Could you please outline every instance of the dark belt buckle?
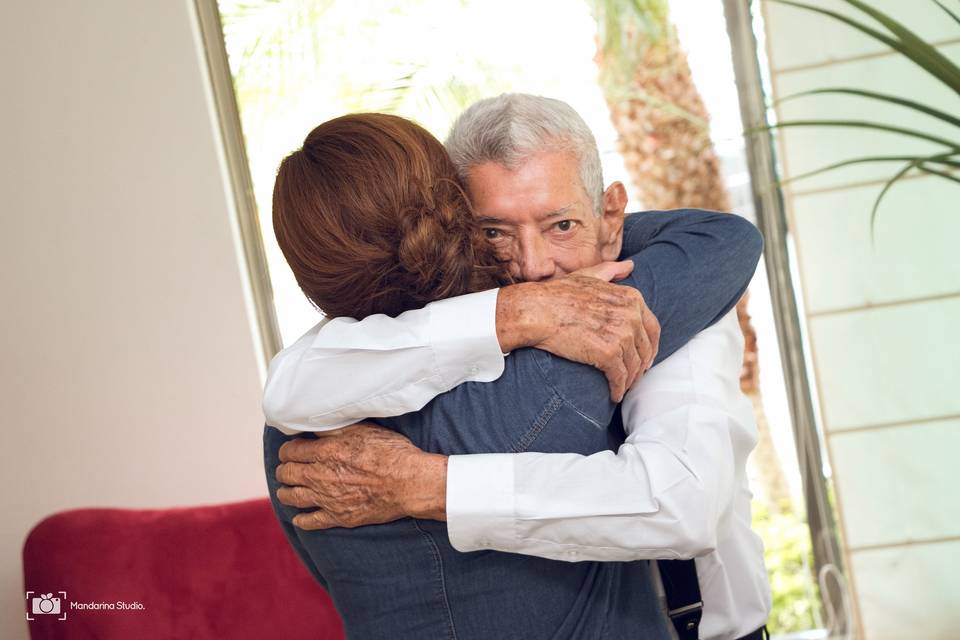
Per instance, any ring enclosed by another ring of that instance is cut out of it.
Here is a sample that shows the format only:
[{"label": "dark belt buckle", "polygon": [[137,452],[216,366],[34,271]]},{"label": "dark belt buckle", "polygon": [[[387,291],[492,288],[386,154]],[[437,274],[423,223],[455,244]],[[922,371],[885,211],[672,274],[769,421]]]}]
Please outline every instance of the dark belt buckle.
[{"label": "dark belt buckle", "polygon": [[701,601],[696,603],[668,611],[668,614],[681,640],[685,640],[689,639],[696,640],[698,637],[698,628],[702,618],[703,602]]}]

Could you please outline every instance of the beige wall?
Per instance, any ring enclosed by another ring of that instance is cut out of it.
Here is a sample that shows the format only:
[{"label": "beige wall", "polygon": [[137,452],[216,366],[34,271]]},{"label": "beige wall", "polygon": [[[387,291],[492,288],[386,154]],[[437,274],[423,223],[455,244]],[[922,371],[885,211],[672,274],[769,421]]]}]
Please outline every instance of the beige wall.
[{"label": "beige wall", "polygon": [[[960,262],[956,254],[960,231],[960,188],[929,176],[907,180],[892,189],[880,212],[875,243],[871,244],[869,215],[878,192],[900,165],[873,163],[790,184],[785,193],[789,225],[795,240],[821,416],[834,476],[847,565],[865,639],[956,638],[956,602],[960,600],[960,474],[954,457],[960,448],[960,383]],[[905,96],[956,113],[956,96],[911,64],[860,33],[817,15],[787,6],[763,2],[774,97],[786,96],[803,90],[844,85]],[[931,149],[930,145],[867,130],[793,129],[778,137],[785,176],[797,175],[831,163],[865,155],[894,155]],[[834,118],[882,121],[957,138],[957,133],[923,115],[893,106],[875,105],[857,98],[819,96],[784,102],[777,109],[780,120]],[[960,62],[960,30],[934,3],[875,0],[868,3],[899,18],[954,60]],[[838,0],[814,0],[814,4],[852,14],[848,6]]]},{"label": "beige wall", "polygon": [[6,3],[0,33],[3,97],[0,101],[0,193],[2,198],[0,351],[3,355],[0,371],[3,522],[0,532],[0,638],[26,638],[20,559],[21,545],[30,526],[56,510],[93,505],[141,507],[221,502],[265,494],[260,463],[260,373],[229,200],[192,4],[187,0],[156,2],[109,1],[90,3]]}]

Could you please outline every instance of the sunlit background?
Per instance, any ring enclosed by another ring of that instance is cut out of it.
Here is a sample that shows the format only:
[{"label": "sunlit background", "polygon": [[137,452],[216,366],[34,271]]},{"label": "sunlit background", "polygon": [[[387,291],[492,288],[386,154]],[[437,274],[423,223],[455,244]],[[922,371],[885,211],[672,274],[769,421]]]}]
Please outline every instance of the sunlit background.
[{"label": "sunlit background", "polygon": [[[597,138],[607,183],[618,179],[627,185],[631,198],[628,211],[643,209],[616,146],[617,136],[597,73],[597,26],[587,3],[580,0],[519,2],[503,0],[449,2],[441,0],[354,2],[342,1],[288,2],[224,0],[220,4],[264,235],[283,341],[287,345],[316,322],[317,316],[296,285],[273,238],[270,199],[276,170],[282,157],[299,147],[309,130],[325,120],[350,112],[384,111],[414,119],[443,141],[455,117],[474,100],[510,91],[546,95],[566,101],[584,117]],[[725,175],[740,214],[752,217],[737,96],[721,4],[673,0],[669,5],[698,90],[710,112],[710,137],[727,164]]]}]

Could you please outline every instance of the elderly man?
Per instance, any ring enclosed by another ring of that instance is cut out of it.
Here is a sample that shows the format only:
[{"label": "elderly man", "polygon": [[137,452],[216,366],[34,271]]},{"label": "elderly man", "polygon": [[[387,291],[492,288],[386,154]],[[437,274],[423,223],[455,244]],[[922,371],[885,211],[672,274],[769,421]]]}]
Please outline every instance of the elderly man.
[{"label": "elderly man", "polygon": [[[744,468],[757,437],[750,407],[739,392],[738,378],[742,343],[731,309],[755,266],[760,247],[753,228],[734,217],[703,212],[643,213],[624,218],[625,191],[618,182],[603,190],[596,144],[582,120],[565,104],[534,96],[507,95],[473,104],[456,123],[447,144],[490,240],[510,263],[515,276],[529,283],[432,304],[394,319],[375,317],[358,323],[336,320],[315,328],[273,361],[263,401],[267,422],[289,433],[330,431],[362,419],[416,412],[433,398],[465,382],[495,380],[504,369],[504,352],[531,345],[604,369],[615,400],[630,386],[621,411],[626,440],[618,450],[588,454],[527,452],[443,456],[419,450],[398,433],[370,426],[347,427],[334,438],[287,440],[268,428],[266,457],[284,486],[273,497],[292,507],[321,507],[291,518],[303,530],[359,526],[410,517],[446,521],[450,545],[460,551],[496,550],[566,561],[632,561],[695,558],[694,598],[689,591],[691,563],[660,562],[671,618],[681,638],[752,638],[760,636],[770,605],[760,541],[750,529],[750,508]],[[623,248],[636,254],[631,279],[662,325],[658,364],[632,384],[654,362],[648,323],[636,308],[631,319],[616,294],[601,304],[555,278],[617,258]],[[596,385],[603,379],[564,369],[560,359],[540,364],[556,375],[554,391],[529,429],[531,442],[554,416],[549,402],[570,404],[583,422],[603,427],[618,416]],[[639,579],[619,585],[637,590],[622,597],[652,598]],[[462,431],[488,429],[462,414]],[[748,273],[733,273],[751,251]],[[625,331],[612,331],[601,321],[606,315]],[[742,238],[730,241],[731,224]],[[703,592],[703,620],[697,601]]]}]

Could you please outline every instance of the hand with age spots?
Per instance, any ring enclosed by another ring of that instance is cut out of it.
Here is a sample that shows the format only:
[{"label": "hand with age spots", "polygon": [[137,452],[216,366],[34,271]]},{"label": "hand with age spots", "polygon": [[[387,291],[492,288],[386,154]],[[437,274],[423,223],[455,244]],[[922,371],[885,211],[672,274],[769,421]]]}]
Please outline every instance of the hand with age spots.
[{"label": "hand with age spots", "polygon": [[297,438],[284,444],[279,452],[281,462],[276,469],[276,479],[285,485],[278,489],[277,498],[285,505],[301,508],[319,508],[315,511],[294,516],[293,524],[303,529],[311,530],[385,523],[409,516],[445,521],[447,456],[423,452],[401,434],[372,423],[358,423],[335,431],[318,433],[316,438]]},{"label": "hand with age spots", "polygon": [[631,260],[616,262],[605,262],[575,272],[567,276],[546,281],[508,286],[500,290],[497,306],[497,332],[502,350],[507,351],[522,347],[538,348],[563,358],[592,366],[602,371],[608,379],[611,398],[618,403],[642,374],[652,366],[658,352],[660,333],[659,322],[646,304],[641,293],[630,287],[614,284],[608,281],[627,277],[634,267]]},{"label": "hand with age spots", "polygon": [[[293,524],[307,530],[380,524],[408,516],[445,521],[447,456],[422,452],[403,435],[372,423],[359,423],[334,431],[318,433],[316,438],[298,438],[285,443],[279,451],[281,463],[276,470],[276,479],[285,485],[278,490],[278,500],[287,506],[318,509],[294,516]],[[641,374],[651,366],[657,353],[660,326],[637,290],[608,282],[628,275],[634,266],[630,261],[602,263],[562,278],[543,282],[515,285],[499,290],[497,309],[497,331],[502,349],[507,350],[528,346],[544,349],[562,357],[597,367],[607,376],[612,398],[618,402]]]}]

